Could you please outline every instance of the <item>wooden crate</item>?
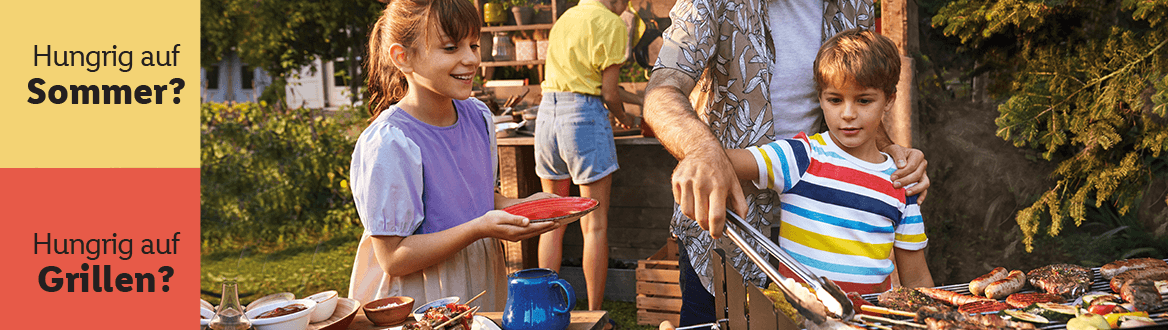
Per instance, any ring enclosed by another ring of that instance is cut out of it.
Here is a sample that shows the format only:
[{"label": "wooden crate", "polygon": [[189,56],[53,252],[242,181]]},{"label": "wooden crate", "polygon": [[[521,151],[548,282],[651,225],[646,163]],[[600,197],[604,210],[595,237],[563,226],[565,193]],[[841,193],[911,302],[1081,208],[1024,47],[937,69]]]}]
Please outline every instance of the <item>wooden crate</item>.
[{"label": "wooden crate", "polygon": [[744,283],[743,276],[729,263],[725,262],[725,252],[720,249],[715,249],[711,255],[711,265],[714,277],[715,301],[715,319],[729,319],[728,325],[722,329],[735,330],[799,330],[795,323],[783,313],[776,310],[771,302],[759,288],[752,284]]},{"label": "wooden crate", "polygon": [[679,324],[679,312],[681,308],[681,289],[679,285],[678,249],[675,239],[670,238],[664,247],[646,260],[639,260],[636,272],[636,290],[637,294],[636,303],[638,309],[637,316],[637,323],[641,325],[648,325],[657,326],[663,321],[669,321],[673,324]]}]

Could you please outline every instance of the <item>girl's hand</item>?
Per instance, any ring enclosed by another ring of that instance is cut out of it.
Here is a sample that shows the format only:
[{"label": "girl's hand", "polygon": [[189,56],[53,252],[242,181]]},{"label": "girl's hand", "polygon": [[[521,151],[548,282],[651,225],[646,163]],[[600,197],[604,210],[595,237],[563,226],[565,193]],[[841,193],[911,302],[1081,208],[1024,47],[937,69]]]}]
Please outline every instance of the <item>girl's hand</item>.
[{"label": "girl's hand", "polygon": [[481,231],[484,237],[492,237],[509,241],[518,241],[539,235],[543,233],[554,229],[558,227],[558,222],[551,221],[532,223],[527,218],[498,210],[493,210],[474,220],[478,223]]},{"label": "girl's hand", "polygon": [[496,193],[496,208],[500,210],[512,206],[525,202],[543,199],[552,198],[556,198],[561,197],[554,194],[542,192],[538,192],[525,198],[517,199],[512,199],[504,197],[501,195]]},{"label": "girl's hand", "polygon": [[543,199],[553,198],[557,198],[562,197],[555,194],[544,192],[538,192],[520,200],[523,202],[538,200]]},{"label": "girl's hand", "polygon": [[614,117],[616,120],[615,125],[616,123],[617,128],[623,129],[627,129],[632,127],[632,121],[629,115],[624,112],[622,112],[619,114],[614,113]]}]

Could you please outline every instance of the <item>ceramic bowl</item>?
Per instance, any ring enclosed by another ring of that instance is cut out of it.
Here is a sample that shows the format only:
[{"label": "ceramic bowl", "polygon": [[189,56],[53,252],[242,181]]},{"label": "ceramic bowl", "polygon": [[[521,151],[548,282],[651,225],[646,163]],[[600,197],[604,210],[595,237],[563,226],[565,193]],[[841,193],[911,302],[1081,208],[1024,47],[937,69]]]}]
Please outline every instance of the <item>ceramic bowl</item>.
[{"label": "ceramic bowl", "polygon": [[353,322],[361,307],[361,303],[355,299],[341,297],[337,298],[338,302],[333,315],[327,320],[317,323],[310,324],[310,328],[317,330],[345,330]]},{"label": "ceramic bowl", "polygon": [[[409,297],[399,296],[394,296],[375,300],[365,304],[362,308],[367,318],[373,323],[380,326],[391,325],[402,323],[409,315],[414,303],[414,299]],[[396,306],[390,307],[385,306],[396,304]]]},{"label": "ceramic bowl", "polygon": [[[256,330],[304,330],[308,328],[310,317],[316,306],[316,302],[311,299],[298,299],[284,302],[268,304],[245,312],[247,316]],[[266,318],[256,318],[265,312],[293,304],[301,304],[308,308],[291,314],[281,316]]]},{"label": "ceramic bowl", "polygon": [[338,292],[334,290],[329,290],[312,295],[306,298],[316,301],[317,305],[310,318],[310,323],[315,323],[323,321],[332,316],[336,308],[338,300]]},{"label": "ceramic bowl", "polygon": [[257,299],[245,306],[245,311],[249,311],[255,309],[257,309],[263,306],[275,303],[280,303],[296,299],[294,294],[287,292],[283,292],[268,295]]},{"label": "ceramic bowl", "polygon": [[425,304],[414,309],[413,312],[414,316],[417,321],[421,321],[425,313],[429,308],[434,307],[444,306],[451,303],[457,303],[460,301],[460,297],[453,296],[451,297],[447,297],[428,302]]},{"label": "ceramic bowl", "polygon": [[200,311],[200,326],[207,326],[215,314],[214,311],[203,306],[201,306]]}]

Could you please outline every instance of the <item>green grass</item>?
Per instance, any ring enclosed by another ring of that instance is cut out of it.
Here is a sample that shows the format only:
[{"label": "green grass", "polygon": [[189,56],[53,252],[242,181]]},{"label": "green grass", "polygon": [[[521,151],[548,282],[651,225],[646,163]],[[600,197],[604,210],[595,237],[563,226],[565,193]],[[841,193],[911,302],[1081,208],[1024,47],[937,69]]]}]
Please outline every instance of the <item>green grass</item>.
[{"label": "green grass", "polygon": [[[279,248],[261,245],[235,248],[219,248],[214,251],[207,251],[201,257],[201,298],[217,305],[220,299],[221,284],[224,279],[233,279],[239,282],[240,301],[243,305],[269,294],[291,291],[296,297],[303,297],[326,290],[336,290],[343,296],[347,296],[352,264],[361,232],[361,227],[356,227],[316,243],[288,243]],[[601,308],[609,312],[609,317],[617,322],[619,329],[658,329],[654,326],[636,325],[636,303],[605,300]],[[587,309],[587,300],[577,302],[577,309]]]},{"label": "green grass", "polygon": [[214,304],[218,304],[220,297],[216,295],[208,295],[207,292],[220,293],[222,280],[233,279],[239,282],[240,302],[246,304],[265,295],[283,292],[289,292],[301,297],[328,290],[336,290],[343,296],[347,295],[352,264],[361,230],[357,227],[316,243],[290,243],[281,248],[271,248],[263,246],[251,246],[206,253],[201,256],[201,282],[202,298]]},{"label": "green grass", "polygon": [[[605,300],[602,304],[601,309],[608,311],[608,316],[616,322],[619,330],[633,329],[638,330],[649,330],[658,329],[658,325],[637,325],[637,309],[634,302],[613,301]],[[577,310],[587,309],[587,300],[579,300],[576,306]]]}]

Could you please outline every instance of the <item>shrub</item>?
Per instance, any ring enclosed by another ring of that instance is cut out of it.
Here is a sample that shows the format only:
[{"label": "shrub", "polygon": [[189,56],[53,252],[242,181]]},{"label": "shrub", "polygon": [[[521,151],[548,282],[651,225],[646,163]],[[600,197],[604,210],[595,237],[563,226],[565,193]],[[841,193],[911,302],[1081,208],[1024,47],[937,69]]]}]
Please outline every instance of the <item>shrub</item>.
[{"label": "shrub", "polygon": [[320,111],[305,108],[278,110],[262,102],[233,104],[204,103],[202,107],[201,184],[201,220],[204,249],[228,248],[257,242],[281,244],[292,238],[320,239],[328,236],[330,232],[359,223],[348,184],[348,169],[355,140],[347,131],[358,117],[349,114],[364,112],[360,109],[348,109],[340,111],[343,115],[326,115]]}]

